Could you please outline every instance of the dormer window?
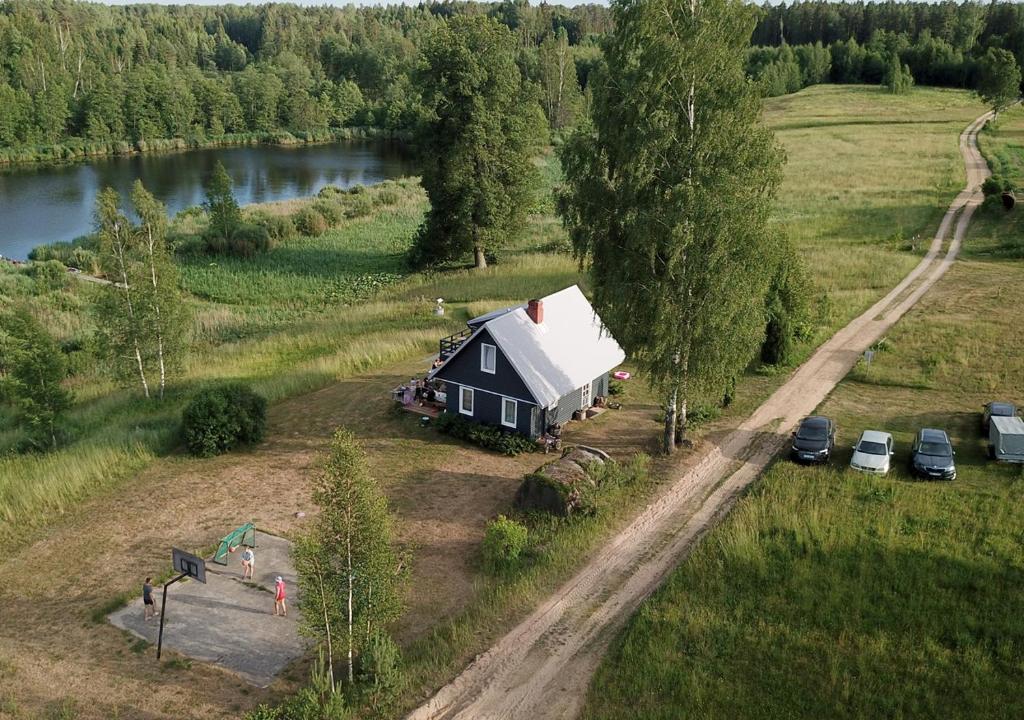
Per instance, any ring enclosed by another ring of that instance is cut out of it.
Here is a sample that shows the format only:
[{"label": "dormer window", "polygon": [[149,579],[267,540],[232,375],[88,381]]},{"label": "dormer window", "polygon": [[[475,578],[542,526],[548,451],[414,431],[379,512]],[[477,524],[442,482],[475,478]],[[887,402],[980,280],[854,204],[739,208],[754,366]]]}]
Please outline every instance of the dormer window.
[{"label": "dormer window", "polygon": [[488,344],[481,343],[481,371],[491,374],[496,374],[496,346]]}]

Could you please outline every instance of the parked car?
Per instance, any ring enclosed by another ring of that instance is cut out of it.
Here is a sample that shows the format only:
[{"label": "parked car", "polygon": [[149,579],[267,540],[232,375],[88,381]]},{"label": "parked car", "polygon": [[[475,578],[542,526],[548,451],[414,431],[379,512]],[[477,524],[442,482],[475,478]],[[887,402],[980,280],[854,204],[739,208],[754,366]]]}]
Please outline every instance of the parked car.
[{"label": "parked car", "polygon": [[889,470],[894,447],[892,435],[881,431],[867,430],[862,433],[858,442],[854,447],[850,465],[855,470],[881,475],[886,475]]},{"label": "parked car", "polygon": [[803,419],[794,433],[791,451],[791,458],[797,462],[816,463],[823,463],[828,461],[834,446],[836,427],[831,419],[821,416],[810,416]]},{"label": "parked car", "polygon": [[1024,420],[1017,416],[1008,417],[1002,416],[992,416],[989,434],[989,456],[999,461],[1019,463],[1024,463]]},{"label": "parked car", "polygon": [[912,454],[910,463],[912,473],[920,477],[934,479],[953,480],[957,477],[954,459],[955,452],[946,432],[940,429],[924,428],[917,433],[912,449]]},{"label": "parked car", "polygon": [[1017,415],[1018,410],[1017,406],[1012,403],[1006,402],[990,402],[984,406],[984,410],[982,416],[982,430],[984,435],[989,436],[991,417],[1012,417]]}]

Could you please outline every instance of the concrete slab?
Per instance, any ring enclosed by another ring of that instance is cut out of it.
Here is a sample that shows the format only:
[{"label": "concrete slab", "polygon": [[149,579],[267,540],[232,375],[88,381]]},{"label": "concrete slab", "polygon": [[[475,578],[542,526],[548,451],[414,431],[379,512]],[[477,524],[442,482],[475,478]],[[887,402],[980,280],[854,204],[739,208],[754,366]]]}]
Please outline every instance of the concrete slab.
[{"label": "concrete slab", "polygon": [[[251,684],[260,687],[267,687],[287,665],[305,652],[309,642],[298,635],[297,584],[288,540],[258,532],[255,553],[254,581],[243,583],[239,551],[230,556],[226,567],[207,562],[207,584],[184,580],[169,586],[163,641],[163,648],[200,661],[216,664],[236,673]],[[127,606],[107,616],[112,624],[152,643],[157,643],[159,617],[145,621],[141,595]],[[274,617],[273,586],[278,575],[283,577],[287,586],[288,617]],[[155,587],[154,593],[159,611],[163,587]]]}]

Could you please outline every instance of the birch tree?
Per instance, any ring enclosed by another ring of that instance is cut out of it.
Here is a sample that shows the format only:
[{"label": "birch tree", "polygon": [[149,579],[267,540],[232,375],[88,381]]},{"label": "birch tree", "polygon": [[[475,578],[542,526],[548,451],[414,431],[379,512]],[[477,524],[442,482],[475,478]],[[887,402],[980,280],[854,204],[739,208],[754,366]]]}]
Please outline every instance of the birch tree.
[{"label": "birch tree", "polygon": [[330,452],[315,480],[312,496],[320,511],[309,532],[293,548],[301,591],[301,628],[304,634],[323,640],[327,647],[328,665],[333,675],[336,632],[342,636],[348,682],[353,684],[355,657],[373,634],[381,631],[400,614],[400,584],[403,578],[401,563],[391,543],[387,503],[368,471],[364,452],[353,434],[345,429],[339,429],[333,439]]},{"label": "birch tree", "polygon": [[150,344],[154,346],[156,363],[159,375],[159,399],[164,397],[168,372],[185,353],[186,315],[178,281],[178,275],[167,248],[167,216],[165,206],[154,198],[144,187],[138,179],[133,187],[132,202],[141,222],[137,228],[138,244],[145,276],[140,285],[146,289],[139,291],[148,308],[146,333]]},{"label": "birch tree", "polygon": [[572,49],[569,44],[567,32],[564,27],[559,27],[557,33],[548,35],[541,43],[539,49],[539,78],[542,89],[545,114],[552,129],[558,130],[574,124],[582,101]]},{"label": "birch tree", "polygon": [[[144,314],[145,307],[139,303],[138,293],[134,283],[138,268],[137,258],[136,233],[128,219],[121,211],[119,196],[111,187],[100,192],[97,202],[96,216],[99,238],[100,263],[106,277],[111,283],[101,295],[97,307],[100,318],[99,327],[104,347],[112,361],[111,370],[120,376],[136,375],[145,397],[150,398],[150,387],[143,356],[145,319]],[[127,372],[126,367],[134,368]]]},{"label": "birch tree", "polygon": [[671,453],[685,426],[688,400],[699,392],[718,394],[753,359],[764,336],[766,292],[778,260],[778,242],[768,227],[768,213],[781,176],[783,153],[761,121],[760,93],[744,73],[744,59],[756,12],[737,0],[618,0],[611,5],[616,27],[605,43],[606,69],[595,78],[591,126],[580,128],[561,150],[565,181],[557,202],[578,258],[590,271],[595,309],[665,398],[664,448]]}]

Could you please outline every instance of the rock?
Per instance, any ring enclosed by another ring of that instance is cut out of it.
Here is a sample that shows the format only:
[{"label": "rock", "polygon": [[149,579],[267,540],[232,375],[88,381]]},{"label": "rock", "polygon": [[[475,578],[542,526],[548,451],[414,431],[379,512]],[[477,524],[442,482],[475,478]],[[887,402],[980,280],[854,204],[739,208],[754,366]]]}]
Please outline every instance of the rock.
[{"label": "rock", "polygon": [[306,513],[302,511],[299,511],[294,513],[294,517],[299,518],[304,518],[306,514]]},{"label": "rock", "polygon": [[548,463],[524,478],[516,493],[515,503],[518,508],[525,510],[542,510],[562,517],[570,515],[580,506],[582,499],[581,487],[587,485],[594,487],[594,481],[587,470],[592,464],[603,464],[605,459],[590,449],[574,448],[558,459]]}]

